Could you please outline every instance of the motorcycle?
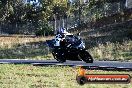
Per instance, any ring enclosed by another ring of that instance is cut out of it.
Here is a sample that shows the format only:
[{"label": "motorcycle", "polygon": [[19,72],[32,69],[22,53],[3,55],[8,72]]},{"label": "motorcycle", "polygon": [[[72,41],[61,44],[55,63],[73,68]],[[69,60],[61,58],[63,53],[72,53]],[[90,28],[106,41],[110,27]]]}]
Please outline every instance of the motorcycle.
[{"label": "motorcycle", "polygon": [[65,37],[59,36],[61,35],[56,35],[56,37],[55,38],[51,40],[47,40],[46,42],[49,47],[51,48],[52,54],[54,58],[55,59],[61,63],[66,62],[66,60],[79,61],[83,61],[87,63],[93,63],[93,59],[92,57],[85,48],[85,44],[82,39],[78,36],[76,36],[72,34],[66,34]]}]

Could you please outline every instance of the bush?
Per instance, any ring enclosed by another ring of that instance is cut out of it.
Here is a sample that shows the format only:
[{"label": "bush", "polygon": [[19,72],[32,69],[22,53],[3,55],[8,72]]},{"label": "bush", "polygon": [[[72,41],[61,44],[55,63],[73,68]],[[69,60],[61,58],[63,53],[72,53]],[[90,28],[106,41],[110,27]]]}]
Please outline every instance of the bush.
[{"label": "bush", "polygon": [[129,29],[127,33],[127,37],[131,39],[132,39],[132,29]]},{"label": "bush", "polygon": [[47,36],[55,34],[54,33],[53,29],[47,24],[46,24],[39,26],[39,27],[36,31],[36,33],[35,31],[36,36]]},{"label": "bush", "polygon": [[40,29],[36,31],[35,34],[37,36],[46,36],[53,35],[55,33],[51,30]]}]

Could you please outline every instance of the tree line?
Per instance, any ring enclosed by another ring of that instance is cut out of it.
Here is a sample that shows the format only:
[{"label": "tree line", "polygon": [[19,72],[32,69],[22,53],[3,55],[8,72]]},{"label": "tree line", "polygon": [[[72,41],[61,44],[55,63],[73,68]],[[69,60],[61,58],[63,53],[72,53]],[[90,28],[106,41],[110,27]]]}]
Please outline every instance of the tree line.
[{"label": "tree line", "polygon": [[69,29],[73,27],[74,26],[79,26],[84,23],[87,22],[91,22],[96,21],[96,20],[109,15],[111,13],[117,12],[121,12],[123,6],[122,2],[118,2],[121,0],[40,0],[39,5],[27,3],[26,4],[25,0],[0,0],[0,28],[1,32],[6,32],[10,34],[16,33],[19,34],[31,34],[42,35],[46,36],[47,35],[54,34],[57,29],[61,27],[66,27],[66,29]]}]

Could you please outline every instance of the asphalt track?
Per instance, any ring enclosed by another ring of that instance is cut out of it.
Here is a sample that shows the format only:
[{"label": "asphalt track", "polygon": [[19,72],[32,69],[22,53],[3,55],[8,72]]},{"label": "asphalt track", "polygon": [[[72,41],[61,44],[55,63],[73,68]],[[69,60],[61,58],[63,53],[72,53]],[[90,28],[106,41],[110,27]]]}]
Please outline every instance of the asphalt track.
[{"label": "asphalt track", "polygon": [[0,64],[31,64],[35,66],[47,66],[51,65],[60,66],[72,66],[72,67],[76,66],[80,66],[90,69],[109,70],[127,70],[132,71],[132,62],[128,62],[112,61],[95,61],[92,63],[86,63],[82,61],[67,61],[64,63],[59,63],[58,61],[54,60],[34,60],[18,59],[20,60],[16,59],[1,59],[0,62]]}]

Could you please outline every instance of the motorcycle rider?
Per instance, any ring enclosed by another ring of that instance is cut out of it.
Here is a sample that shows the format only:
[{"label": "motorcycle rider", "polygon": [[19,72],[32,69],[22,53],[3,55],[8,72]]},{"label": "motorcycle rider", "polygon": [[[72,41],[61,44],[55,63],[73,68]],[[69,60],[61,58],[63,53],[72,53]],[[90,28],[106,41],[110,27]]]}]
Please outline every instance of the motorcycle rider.
[{"label": "motorcycle rider", "polygon": [[66,28],[61,28],[60,31],[59,29],[55,38],[55,42],[54,45],[55,47],[59,47],[63,48],[72,46],[73,45],[79,45],[77,44],[81,42],[81,44],[77,47],[80,48],[85,48],[85,44],[79,36],[80,36],[80,33],[77,34],[77,36],[72,35],[74,34],[69,33],[64,29]]},{"label": "motorcycle rider", "polygon": [[59,46],[57,47],[61,46],[64,46],[66,43],[65,38],[68,33],[65,29],[66,28],[62,28],[57,31],[57,35],[55,37],[55,42],[54,46]]}]

